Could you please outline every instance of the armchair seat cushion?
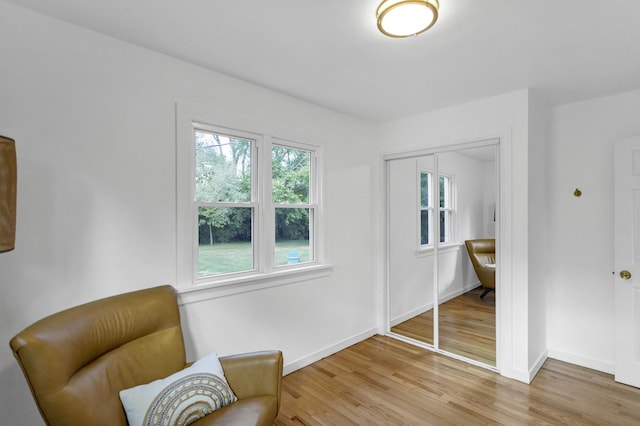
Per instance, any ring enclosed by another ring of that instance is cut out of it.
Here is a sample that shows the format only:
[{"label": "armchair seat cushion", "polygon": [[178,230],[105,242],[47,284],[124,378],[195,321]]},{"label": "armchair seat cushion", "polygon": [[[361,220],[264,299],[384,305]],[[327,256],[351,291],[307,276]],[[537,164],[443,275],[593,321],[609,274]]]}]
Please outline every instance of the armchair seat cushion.
[{"label": "armchair seat cushion", "polygon": [[243,399],[217,410],[213,413],[191,424],[193,426],[224,425],[231,425],[244,426],[248,425],[265,426],[271,426],[278,412],[278,398],[274,396],[257,396]]}]

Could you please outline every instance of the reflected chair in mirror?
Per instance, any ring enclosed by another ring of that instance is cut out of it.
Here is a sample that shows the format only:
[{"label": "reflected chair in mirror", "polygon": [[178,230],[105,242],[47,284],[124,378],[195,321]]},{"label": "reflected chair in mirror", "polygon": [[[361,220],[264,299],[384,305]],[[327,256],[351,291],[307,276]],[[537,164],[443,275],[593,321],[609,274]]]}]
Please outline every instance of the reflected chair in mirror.
[{"label": "reflected chair in mirror", "polygon": [[475,272],[484,291],[482,293],[480,297],[483,298],[491,291],[495,291],[495,273],[496,269],[495,246],[495,239],[477,239],[473,240],[466,240],[465,245]]},{"label": "reflected chair in mirror", "polygon": [[[198,363],[191,365],[187,362],[176,292],[172,286],[162,286],[110,297],[65,310],[38,321],[15,336],[9,343],[24,374],[41,415],[47,425],[94,425],[126,426],[130,408],[125,409],[120,399],[120,391],[192,370]],[[213,424],[238,425],[272,425],[279,411],[283,362],[281,351],[265,351],[219,358],[218,367],[222,367],[226,382],[220,379],[237,401],[230,400],[227,405],[193,414],[195,403],[184,416],[190,417],[189,421],[176,423],[200,426]]]}]

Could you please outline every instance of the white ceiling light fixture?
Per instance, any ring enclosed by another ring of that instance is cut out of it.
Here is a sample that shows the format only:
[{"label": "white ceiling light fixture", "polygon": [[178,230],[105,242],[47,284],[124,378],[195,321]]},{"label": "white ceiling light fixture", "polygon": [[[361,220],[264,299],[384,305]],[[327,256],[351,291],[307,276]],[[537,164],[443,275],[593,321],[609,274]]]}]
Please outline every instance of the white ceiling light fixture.
[{"label": "white ceiling light fixture", "polygon": [[439,0],[423,0],[419,1],[415,0],[384,0],[378,7],[376,14],[378,28],[384,34],[390,37],[401,38],[415,36],[424,32],[430,28],[436,23],[438,16]]}]

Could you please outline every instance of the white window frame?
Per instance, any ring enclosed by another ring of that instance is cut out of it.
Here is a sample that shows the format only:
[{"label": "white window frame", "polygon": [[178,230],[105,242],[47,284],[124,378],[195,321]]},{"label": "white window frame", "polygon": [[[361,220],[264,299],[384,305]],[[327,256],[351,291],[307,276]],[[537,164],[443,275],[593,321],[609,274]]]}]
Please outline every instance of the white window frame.
[{"label": "white window frame", "polygon": [[[434,247],[436,237],[440,246],[455,243],[456,219],[456,213],[455,178],[453,175],[440,173],[436,176],[432,170],[419,167],[417,175],[417,239],[418,251],[423,251]],[[435,235],[435,220],[440,221],[440,216],[442,212],[449,212],[450,216],[449,220],[445,220],[445,241],[440,241],[440,235]],[[424,209],[421,202],[422,190],[422,175],[426,173],[429,177],[428,181],[429,205]],[[427,211],[429,220],[427,233],[429,242],[426,244],[422,244],[422,223],[421,219],[422,211]],[[439,178],[444,176],[446,184],[445,190],[448,195],[445,195],[445,207],[440,207],[440,191]]]},{"label": "white window frame", "polygon": [[[182,304],[312,279],[329,275],[333,269],[327,259],[322,202],[322,148],[316,145],[299,142],[300,136],[291,137],[286,130],[270,128],[261,123],[204,108],[177,103],[176,112],[176,284]],[[254,270],[225,274],[199,277],[197,272],[198,250],[197,205],[202,203],[195,202],[195,128],[218,133],[254,140],[257,158],[252,160],[252,175],[255,167],[255,183],[252,179],[252,202],[255,206],[252,240],[254,244]],[[272,202],[271,187],[272,175],[271,166],[272,144],[310,151],[312,155],[309,204],[286,205],[293,207],[313,208],[313,227],[310,231],[310,244],[315,259],[303,263],[275,266],[275,208],[280,206]]]},{"label": "white window frame", "polygon": [[[433,171],[426,169],[418,169],[417,190],[417,196],[418,214],[417,218],[418,222],[417,244],[419,248],[423,249],[433,247],[434,237],[434,227],[433,222],[434,218],[433,211],[433,203],[434,199],[433,194]],[[425,208],[422,207],[422,175],[426,173],[428,177],[427,181],[429,198],[428,199],[428,206]],[[427,238],[427,244],[422,244],[422,214],[423,210],[427,212],[428,219]]]},{"label": "white window frame", "polygon": [[[276,265],[275,258],[272,263],[274,269],[285,268],[298,268],[302,265],[317,263],[318,259],[317,235],[319,230],[318,222],[319,200],[319,160],[318,147],[314,147],[309,145],[294,141],[273,137],[269,150],[270,159],[273,145],[310,152],[309,167],[310,165],[310,177],[309,186],[308,203],[273,203],[270,183],[269,188],[268,200],[271,204],[268,210],[273,215],[269,218],[275,229],[275,208],[298,208],[309,209],[310,221],[309,240],[310,260],[299,264]],[[275,232],[270,232],[274,239],[269,248],[275,248]],[[269,169],[270,178],[269,181],[272,182],[272,170]],[[271,160],[269,164],[271,167]]]},{"label": "white window frame", "polygon": [[[232,277],[236,275],[249,274],[260,270],[262,246],[263,245],[262,226],[259,219],[263,203],[259,183],[262,178],[259,172],[259,153],[263,145],[263,135],[223,128],[207,124],[192,122],[193,131],[192,135],[193,139],[191,161],[191,178],[190,196],[194,218],[193,234],[194,254],[192,261],[193,279],[194,285],[207,284],[219,277]],[[250,200],[246,202],[213,201],[209,202],[195,201],[196,186],[194,180],[196,165],[195,152],[195,134],[198,131],[252,141],[251,150],[251,187]],[[253,209],[251,234],[253,269],[217,275],[208,275],[200,277],[198,273],[199,265],[198,247],[199,241],[199,207],[210,207],[249,208]]]},{"label": "white window frame", "polygon": [[[438,202],[438,221],[440,217],[441,212],[450,213],[449,220],[447,220],[445,215],[445,232],[444,230],[445,241],[439,241],[440,245],[450,244],[455,242],[456,220],[456,194],[455,177],[451,175],[440,173],[438,177],[438,200],[439,202],[439,177],[445,177],[445,191],[449,196],[445,196],[445,206],[441,208]],[[447,199],[449,202],[447,206]]]}]

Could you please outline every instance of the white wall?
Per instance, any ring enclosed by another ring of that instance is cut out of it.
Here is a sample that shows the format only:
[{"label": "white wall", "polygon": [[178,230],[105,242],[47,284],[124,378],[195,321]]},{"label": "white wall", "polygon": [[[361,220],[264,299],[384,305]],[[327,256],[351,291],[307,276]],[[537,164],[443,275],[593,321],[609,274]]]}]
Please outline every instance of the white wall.
[{"label": "white wall", "polygon": [[546,165],[547,125],[548,121],[547,110],[535,97],[530,94],[529,99],[529,145],[528,149],[529,165],[528,193],[530,202],[529,207],[529,236],[528,279],[529,353],[530,366],[533,375],[541,368],[547,356],[546,295],[547,285],[546,281],[547,243],[547,213],[546,197],[547,169]]},{"label": "white wall", "polygon": [[18,160],[18,215],[16,250],[0,255],[0,403],[3,425],[39,425],[39,416],[8,345],[10,338],[24,327],[42,317],[68,307],[104,296],[165,283],[174,284],[176,275],[175,134],[175,103],[202,104],[230,115],[246,116],[308,137],[303,141],[323,146],[325,157],[325,200],[329,255],[335,266],[330,277],[229,297],[187,304],[182,307],[190,359],[215,350],[220,354],[269,348],[283,349],[289,371],[376,332],[378,278],[372,266],[380,244],[379,229],[374,220],[379,203],[372,195],[381,174],[378,154],[370,148],[374,133],[370,124],[127,44],[0,1],[0,133],[16,139]]},{"label": "white wall", "polygon": [[[640,90],[553,108],[550,116],[547,159],[547,194],[548,213],[547,275],[548,287],[547,302],[548,320],[547,341],[549,356],[606,372],[613,373],[614,352],[613,251],[613,144],[617,139],[640,134]],[[572,195],[577,187],[584,194],[578,198]]]},{"label": "white wall", "polygon": [[484,226],[483,231],[480,236],[487,238],[495,238],[496,234],[496,211],[497,201],[496,197],[497,189],[497,175],[496,173],[497,161],[488,161],[484,163],[483,180],[485,183],[483,189],[484,210],[483,215],[483,222]]},{"label": "white wall", "polygon": [[[438,155],[438,166],[441,174],[454,176],[456,195],[456,228],[455,241],[462,243],[467,239],[488,237],[487,232],[488,224],[493,222],[492,210],[491,216],[487,215],[489,206],[494,206],[496,201],[495,194],[495,161],[481,161],[464,153],[465,150],[440,153]],[[486,147],[489,151],[492,147]]]}]

